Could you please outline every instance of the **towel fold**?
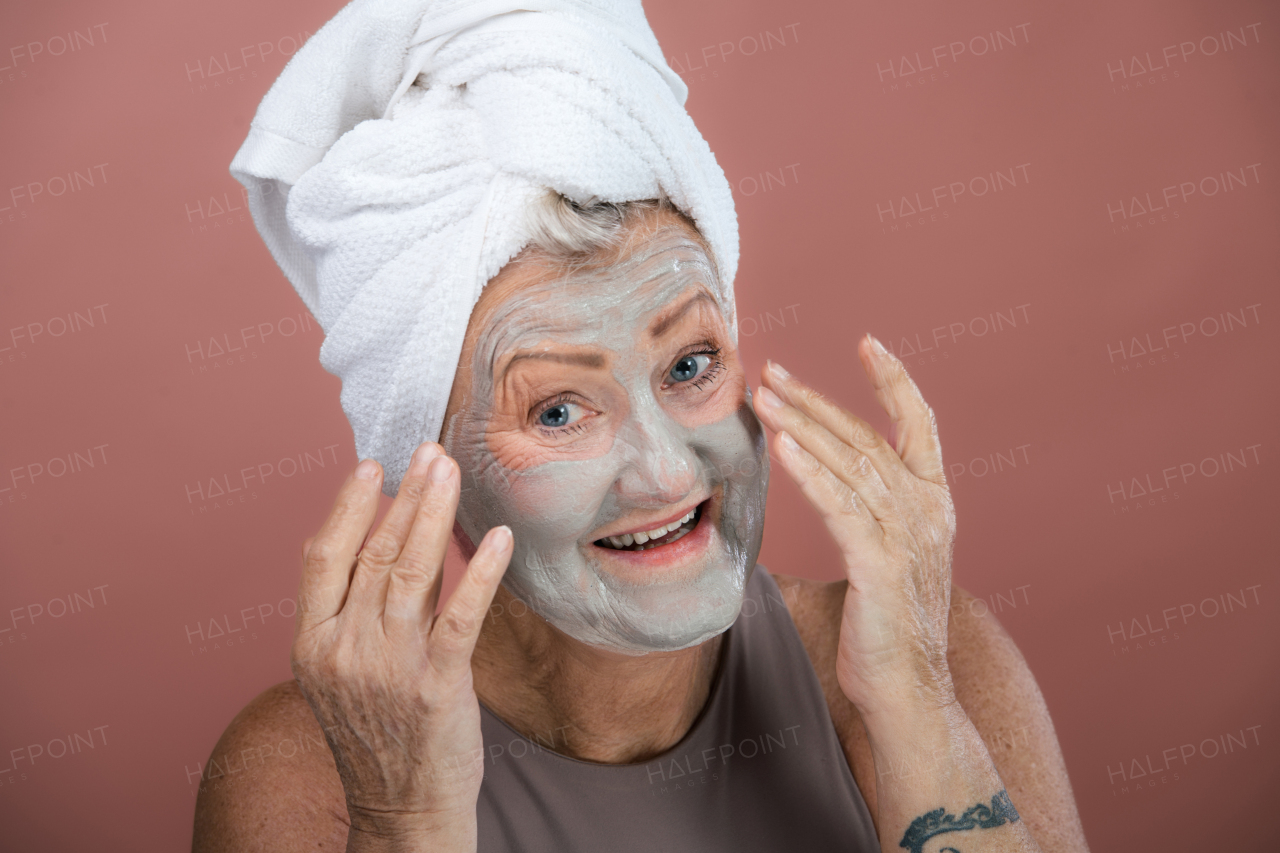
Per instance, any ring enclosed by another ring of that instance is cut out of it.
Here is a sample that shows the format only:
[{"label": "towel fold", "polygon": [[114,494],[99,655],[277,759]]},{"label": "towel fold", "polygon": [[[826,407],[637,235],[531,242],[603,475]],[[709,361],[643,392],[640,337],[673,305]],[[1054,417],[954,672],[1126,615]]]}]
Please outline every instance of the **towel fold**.
[{"label": "towel fold", "polygon": [[265,244],[325,332],[320,364],[342,379],[341,403],[352,427],[358,456],[376,458],[385,468],[384,492],[394,495],[418,443],[438,439],[470,314],[486,282],[530,242],[527,209],[550,188],[583,204],[592,198],[620,202],[666,195],[693,219],[712,249],[721,277],[719,294],[736,336],[732,286],[738,261],[737,225],[730,185],[684,107],[688,88],[667,65],[638,0],[357,0],[341,10],[297,52],[264,98],[230,170],[249,191],[249,208]]}]

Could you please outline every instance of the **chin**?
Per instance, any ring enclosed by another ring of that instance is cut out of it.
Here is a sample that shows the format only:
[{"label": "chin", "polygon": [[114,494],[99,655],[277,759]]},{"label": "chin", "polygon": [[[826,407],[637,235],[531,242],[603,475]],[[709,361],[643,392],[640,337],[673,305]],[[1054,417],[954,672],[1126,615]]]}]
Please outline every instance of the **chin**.
[{"label": "chin", "polygon": [[[729,629],[735,622],[741,607],[741,596],[735,606],[722,608],[722,612],[686,616],[679,625],[657,619],[636,624],[630,622],[598,627],[584,631],[571,632],[558,625],[561,630],[583,643],[599,649],[629,656],[642,656],[648,654],[679,651],[700,645]],[[565,625],[578,630],[582,625]]]},{"label": "chin", "polygon": [[683,650],[702,644],[731,628],[741,611],[747,581],[755,562],[745,560],[746,554],[732,554],[725,550],[693,576],[639,586],[608,577],[594,577],[579,586],[581,596],[572,601],[561,595],[551,602],[545,595],[526,598],[549,606],[538,612],[563,633],[589,646],[631,656]]}]

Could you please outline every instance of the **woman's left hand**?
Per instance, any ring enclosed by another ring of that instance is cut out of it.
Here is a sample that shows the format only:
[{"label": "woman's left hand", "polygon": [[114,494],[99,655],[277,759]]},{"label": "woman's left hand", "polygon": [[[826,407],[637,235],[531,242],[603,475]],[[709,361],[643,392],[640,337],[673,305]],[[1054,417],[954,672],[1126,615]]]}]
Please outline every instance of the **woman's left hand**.
[{"label": "woman's left hand", "polygon": [[865,718],[949,709],[956,702],[946,655],[955,517],[933,414],[901,362],[868,335],[858,344],[859,355],[879,402],[892,419],[896,449],[866,422],[844,410],[769,361],[763,372],[764,384],[754,396],[754,409],[767,427],[776,432],[772,450],[823,519],[841,551],[849,587],[845,595],[836,669],[841,689]]}]

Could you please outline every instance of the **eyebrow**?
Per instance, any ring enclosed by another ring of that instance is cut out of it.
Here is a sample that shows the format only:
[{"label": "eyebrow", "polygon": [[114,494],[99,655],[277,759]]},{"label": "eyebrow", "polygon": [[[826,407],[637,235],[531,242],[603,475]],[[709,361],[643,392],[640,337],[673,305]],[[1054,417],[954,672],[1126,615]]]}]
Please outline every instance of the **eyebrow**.
[{"label": "eyebrow", "polygon": [[606,365],[604,355],[597,353],[566,353],[543,351],[535,351],[516,354],[505,366],[502,374],[504,378],[514,364],[522,360],[537,359],[551,361],[556,363],[577,365],[595,369],[602,369]]},{"label": "eyebrow", "polygon": [[711,296],[704,290],[700,291],[686,301],[681,305],[655,320],[649,330],[650,337],[655,338],[661,337],[683,317],[692,307],[701,302],[708,302],[714,305],[715,303]]}]

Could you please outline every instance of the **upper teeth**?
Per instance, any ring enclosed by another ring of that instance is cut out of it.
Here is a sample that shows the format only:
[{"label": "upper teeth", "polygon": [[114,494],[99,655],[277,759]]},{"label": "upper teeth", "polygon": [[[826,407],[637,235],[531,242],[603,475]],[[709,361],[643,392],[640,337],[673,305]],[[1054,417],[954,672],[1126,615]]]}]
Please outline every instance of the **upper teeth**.
[{"label": "upper teeth", "polygon": [[644,544],[650,540],[658,538],[678,528],[695,516],[697,507],[694,507],[683,517],[666,525],[650,530],[638,533],[607,537],[607,539],[615,548],[619,548],[636,544]]}]

